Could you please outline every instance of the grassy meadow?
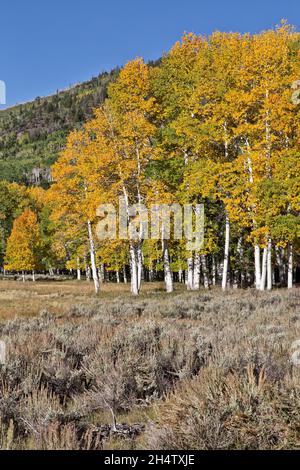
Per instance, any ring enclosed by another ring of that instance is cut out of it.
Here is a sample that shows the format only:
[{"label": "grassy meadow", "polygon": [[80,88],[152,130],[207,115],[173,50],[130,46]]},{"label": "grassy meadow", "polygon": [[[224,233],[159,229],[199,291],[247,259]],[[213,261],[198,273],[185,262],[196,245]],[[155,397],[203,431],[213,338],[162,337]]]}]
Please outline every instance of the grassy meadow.
[{"label": "grassy meadow", "polygon": [[0,280],[0,340],[6,344],[6,362],[0,366],[0,449],[267,449],[298,448],[300,444],[300,366],[291,361],[293,341],[300,339],[300,295],[298,289],[261,292],[253,290],[230,289],[224,295],[219,288],[188,292],[178,283],[173,294],[167,296],[161,283],[145,283],[142,294],[136,299],[130,295],[128,286],[105,283],[98,298],[93,293],[93,284],[85,281],[39,282],[21,282]]}]

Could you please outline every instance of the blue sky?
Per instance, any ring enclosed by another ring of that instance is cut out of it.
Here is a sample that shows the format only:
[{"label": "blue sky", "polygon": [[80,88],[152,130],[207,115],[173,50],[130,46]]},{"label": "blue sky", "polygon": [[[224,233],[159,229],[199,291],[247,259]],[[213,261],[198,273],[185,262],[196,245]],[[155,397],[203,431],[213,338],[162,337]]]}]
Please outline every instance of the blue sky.
[{"label": "blue sky", "polygon": [[247,1],[239,0],[101,0],[2,0],[0,4],[0,80],[6,81],[7,91],[7,105],[27,101],[39,96],[45,96],[70,85],[90,78],[138,56],[142,56],[147,60],[156,59],[187,31],[198,33],[210,33],[216,29],[226,31],[256,32],[276,25],[283,17],[300,29],[300,13],[299,0],[255,0]]}]

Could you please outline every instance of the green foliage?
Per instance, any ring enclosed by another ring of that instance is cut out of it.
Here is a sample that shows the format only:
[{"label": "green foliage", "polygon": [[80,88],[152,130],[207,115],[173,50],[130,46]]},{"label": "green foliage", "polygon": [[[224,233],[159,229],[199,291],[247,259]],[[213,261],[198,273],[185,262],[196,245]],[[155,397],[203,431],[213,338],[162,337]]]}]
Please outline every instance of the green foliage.
[{"label": "green foliage", "polygon": [[[80,127],[84,122],[92,117],[94,108],[104,101],[108,84],[118,75],[118,68],[108,73],[103,73],[89,81],[72,87],[66,90],[58,92],[54,95],[43,98],[37,98],[32,102],[21,104],[0,112],[0,179],[10,181],[21,182],[27,184],[39,184],[47,186],[50,180],[50,175],[48,168],[56,161],[58,154],[64,147],[67,135],[71,129]],[[33,169],[39,169],[35,173],[31,173]]]}]

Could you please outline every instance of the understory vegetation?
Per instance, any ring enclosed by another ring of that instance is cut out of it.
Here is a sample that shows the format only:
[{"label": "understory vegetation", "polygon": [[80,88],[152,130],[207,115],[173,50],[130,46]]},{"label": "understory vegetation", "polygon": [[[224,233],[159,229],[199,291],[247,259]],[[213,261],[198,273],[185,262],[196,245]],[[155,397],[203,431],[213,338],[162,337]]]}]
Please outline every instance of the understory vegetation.
[{"label": "understory vegetation", "polygon": [[[121,291],[113,295],[105,288],[100,299],[87,294],[76,304],[69,303],[62,313],[55,313],[47,303],[37,316],[23,318],[19,316],[0,323],[0,339],[6,343],[6,361],[0,367],[0,448],[5,449],[241,449],[266,449],[297,448],[300,443],[299,417],[300,403],[299,368],[291,359],[293,342],[300,338],[300,297],[297,289],[260,292],[253,289],[222,292],[217,288],[208,291],[186,292],[181,288],[168,296],[157,286],[135,298]],[[0,284],[0,298],[7,292]],[[36,296],[32,295],[31,299],[33,311]],[[32,289],[36,289],[37,283],[31,283]]]}]

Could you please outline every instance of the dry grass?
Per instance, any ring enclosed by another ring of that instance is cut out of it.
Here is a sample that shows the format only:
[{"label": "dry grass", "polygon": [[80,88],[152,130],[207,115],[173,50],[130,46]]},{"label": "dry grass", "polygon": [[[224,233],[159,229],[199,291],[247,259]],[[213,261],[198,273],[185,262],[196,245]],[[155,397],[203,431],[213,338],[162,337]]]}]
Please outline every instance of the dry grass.
[{"label": "dry grass", "polygon": [[162,284],[147,285],[140,298],[131,298],[127,286],[106,284],[99,298],[92,295],[92,285],[85,282],[21,283],[0,281],[1,316],[0,337],[7,344],[7,363],[0,367],[0,447],[16,449],[94,449],[175,448],[179,449],[204,448],[298,448],[300,440],[299,420],[300,398],[299,378],[300,369],[291,363],[291,343],[300,337],[300,299],[298,290],[265,292],[231,290],[225,294],[217,290],[185,293],[180,285],[172,296],[164,294]]},{"label": "dry grass", "polygon": [[[7,280],[0,280],[0,319],[9,319],[15,316],[24,317],[37,315],[43,309],[49,309],[52,313],[59,314],[65,313],[71,305],[87,301],[94,296],[94,290],[93,283],[85,281],[52,281],[26,282]],[[122,284],[106,283],[102,285],[101,295],[106,299],[113,297],[126,295],[128,298],[130,295],[130,286]],[[150,283],[143,285],[142,297],[150,292],[153,293],[163,293],[164,289],[163,283]],[[181,285],[176,289],[182,289]]]}]

